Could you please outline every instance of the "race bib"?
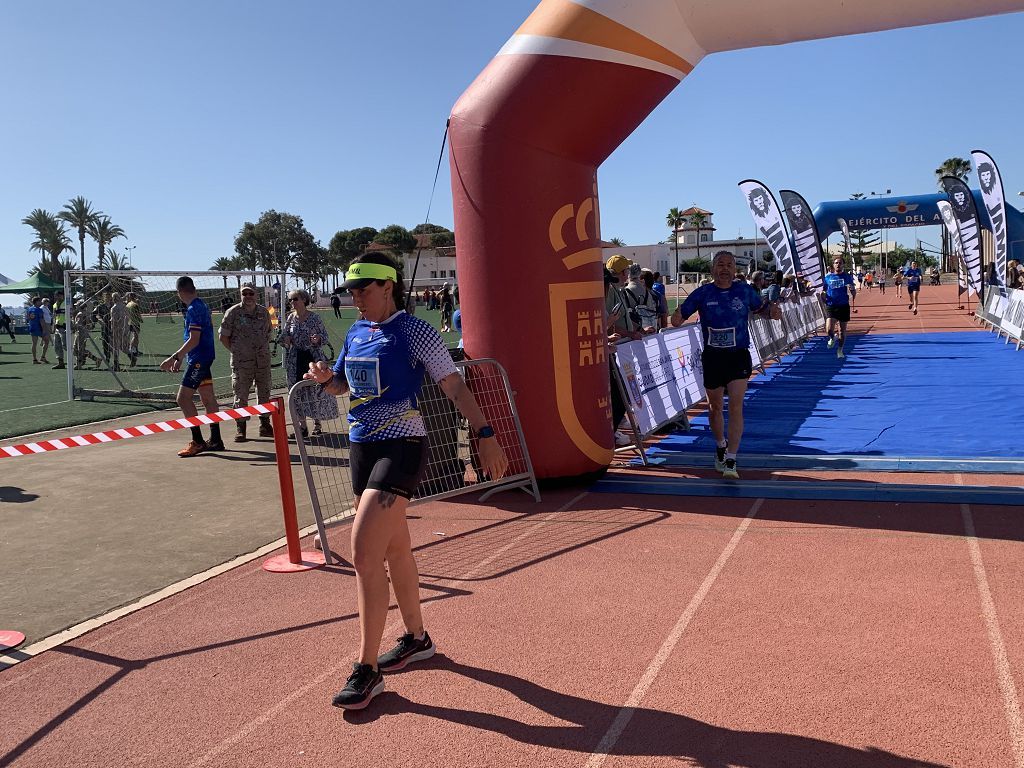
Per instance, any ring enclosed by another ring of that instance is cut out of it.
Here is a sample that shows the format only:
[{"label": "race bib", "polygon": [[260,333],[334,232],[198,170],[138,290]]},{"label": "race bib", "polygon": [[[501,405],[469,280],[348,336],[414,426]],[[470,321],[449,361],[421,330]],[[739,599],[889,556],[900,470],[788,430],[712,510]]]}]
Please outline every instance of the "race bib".
[{"label": "race bib", "polygon": [[375,358],[346,357],[345,362],[345,374],[351,393],[356,397],[376,397],[380,395],[379,376],[379,360]]},{"label": "race bib", "polygon": [[709,328],[708,346],[718,348],[732,348],[736,346],[736,332],[735,328],[719,329]]}]

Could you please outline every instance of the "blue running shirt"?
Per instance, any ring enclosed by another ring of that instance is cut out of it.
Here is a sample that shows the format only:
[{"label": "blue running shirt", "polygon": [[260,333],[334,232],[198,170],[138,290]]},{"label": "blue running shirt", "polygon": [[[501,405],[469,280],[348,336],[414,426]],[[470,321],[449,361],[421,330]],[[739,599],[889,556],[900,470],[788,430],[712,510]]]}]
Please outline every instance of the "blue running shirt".
[{"label": "blue running shirt", "polygon": [[350,405],[348,419],[350,427],[349,437],[354,443],[427,435],[417,404],[417,397],[425,370],[437,382],[458,371],[438,332],[427,322],[409,315],[403,309],[380,324],[361,318],[349,328],[343,348],[333,368],[334,373],[345,378],[349,387]]},{"label": "blue running shirt", "polygon": [[189,305],[185,314],[183,338],[187,343],[191,330],[200,330],[200,340],[198,345],[188,352],[186,360],[189,364],[200,363],[211,364],[215,358],[215,345],[211,314],[207,305],[197,296]]},{"label": "blue running shirt", "polygon": [[829,272],[824,275],[825,295],[825,303],[829,306],[844,306],[849,304],[849,294],[847,290],[847,286],[854,286],[853,276],[847,272],[837,273],[833,272]]},{"label": "blue running shirt", "polygon": [[904,275],[906,278],[908,288],[919,288],[921,281],[922,273],[920,269],[910,268],[904,269]]},{"label": "blue running shirt", "polygon": [[748,326],[749,310],[762,308],[763,299],[755,289],[742,280],[736,280],[729,289],[719,288],[713,283],[700,286],[687,297],[681,308],[681,315],[684,320],[696,311],[700,312],[700,321],[705,347],[747,349],[750,344]]}]

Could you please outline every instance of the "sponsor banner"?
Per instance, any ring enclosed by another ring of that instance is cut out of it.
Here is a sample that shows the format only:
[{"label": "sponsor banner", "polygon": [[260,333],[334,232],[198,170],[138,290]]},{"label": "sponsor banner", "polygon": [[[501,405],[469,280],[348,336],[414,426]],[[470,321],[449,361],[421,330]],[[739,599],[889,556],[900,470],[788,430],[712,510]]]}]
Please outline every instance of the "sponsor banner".
[{"label": "sponsor banner", "polygon": [[[1002,313],[1000,317],[999,327],[1014,339],[1021,340],[1024,333],[1024,290],[1016,289],[1003,289],[991,291],[1001,299],[999,309]],[[1001,295],[1004,291],[1006,296]]]},{"label": "sponsor banner", "polygon": [[976,293],[972,283],[967,279],[963,265],[964,255],[959,231],[952,208],[949,202],[944,200],[938,200],[937,205],[943,220],[944,225],[952,240],[954,253],[957,259],[958,282],[961,288],[968,290],[968,297],[972,291]]},{"label": "sponsor banner", "polygon": [[823,256],[816,224],[810,208],[803,197],[794,191],[788,190],[780,190],[780,197],[793,240],[797,265],[797,272],[809,281],[814,292],[818,294],[823,288]]},{"label": "sponsor banner", "polygon": [[838,220],[844,239],[847,254],[851,256],[851,262],[854,260],[852,243],[850,233],[850,229],[845,218],[839,218]]},{"label": "sponsor banner", "polygon": [[951,176],[944,176],[940,181],[946,193],[953,212],[959,235],[961,247],[970,283],[980,292],[982,283],[981,243],[979,217],[971,191],[963,181]]},{"label": "sponsor banner", "polygon": [[702,337],[699,323],[615,345],[616,364],[624,386],[626,403],[635,416],[642,434],[649,434],[662,425],[685,413],[688,408],[706,398],[701,361]]},{"label": "sponsor banner", "polygon": [[999,285],[1006,286],[1007,244],[1007,219],[1003,185],[995,161],[985,151],[975,150],[971,153],[979,179],[983,199],[993,235],[994,249],[994,260],[996,267],[996,275]]},{"label": "sponsor banner", "polygon": [[767,186],[756,180],[745,180],[739,183],[740,189],[744,195],[758,231],[765,239],[771,249],[780,270],[786,275],[795,275],[797,270],[792,250],[779,207]]}]

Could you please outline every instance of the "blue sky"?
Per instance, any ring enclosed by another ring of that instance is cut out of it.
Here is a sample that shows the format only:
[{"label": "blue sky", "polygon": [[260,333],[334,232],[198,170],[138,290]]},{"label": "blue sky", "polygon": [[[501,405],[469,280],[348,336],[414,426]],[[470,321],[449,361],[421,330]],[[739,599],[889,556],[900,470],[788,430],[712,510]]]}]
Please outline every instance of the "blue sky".
[{"label": "blue sky", "polygon": [[[0,272],[19,280],[38,258],[28,250],[33,234],[20,220],[37,206],[56,212],[71,196],[84,195],[128,232],[114,247],[134,246],[134,264],[141,269],[199,270],[231,252],[237,230],[269,208],[296,213],[325,245],[337,229],[398,223],[410,227],[424,219],[446,117],[456,99],[536,5],[535,0],[352,3],[228,1],[178,4],[17,0],[7,4],[0,57],[6,107],[0,133]],[[934,191],[933,169],[947,157],[985,148],[998,161],[1012,204],[1024,186],[1020,95],[1024,14],[708,56],[600,168],[603,235],[639,245],[664,239],[667,208],[695,203],[714,212],[719,238],[753,234],[753,223],[735,184],[747,177],[799,191],[812,203],[892,188],[894,195]],[[446,157],[430,220],[453,226]],[[937,243],[938,230],[921,228],[920,237]],[[95,245],[87,240],[87,259],[95,260]],[[912,243],[913,229],[899,237]]]}]

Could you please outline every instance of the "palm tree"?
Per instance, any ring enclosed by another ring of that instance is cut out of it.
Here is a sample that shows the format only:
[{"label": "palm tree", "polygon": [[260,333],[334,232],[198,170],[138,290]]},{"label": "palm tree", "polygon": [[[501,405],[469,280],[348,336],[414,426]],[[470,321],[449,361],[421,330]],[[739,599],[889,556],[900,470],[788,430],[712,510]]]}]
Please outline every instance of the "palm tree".
[{"label": "palm tree", "polygon": [[679,266],[678,243],[678,236],[679,228],[683,225],[685,218],[680,210],[676,207],[671,207],[666,216],[666,224],[672,229],[675,254],[675,273],[674,280],[678,280]]},{"label": "palm tree", "polygon": [[626,245],[626,243],[622,239],[617,237],[613,237],[609,241],[611,245],[618,247],[622,247]]},{"label": "palm tree", "polygon": [[941,178],[944,176],[952,176],[961,180],[966,180],[972,169],[971,162],[966,159],[958,157],[953,157],[945,160],[939,167],[934,170],[936,176],[938,188],[942,188]]},{"label": "palm tree", "polygon": [[104,263],[105,259],[106,246],[112,242],[115,238],[127,236],[120,226],[113,224],[109,216],[103,216],[98,216],[94,222],[87,227],[89,234],[96,242],[98,246],[98,263]]},{"label": "palm tree", "polygon": [[696,211],[688,217],[688,224],[696,229],[696,238],[697,252],[696,257],[699,262],[700,258],[700,229],[707,221],[707,217],[705,213],[698,211]]},{"label": "palm tree", "polygon": [[36,239],[29,248],[33,250],[37,250],[45,254],[51,254],[50,250],[47,246],[50,235],[61,227],[58,220],[52,213],[40,208],[33,210],[30,214],[22,219],[22,223],[32,227],[36,233]]},{"label": "palm tree", "polygon": [[78,230],[80,246],[79,250],[81,269],[85,270],[85,239],[87,230],[103,215],[101,211],[93,211],[91,202],[81,196],[71,199],[57,215],[59,219],[65,221]]}]

